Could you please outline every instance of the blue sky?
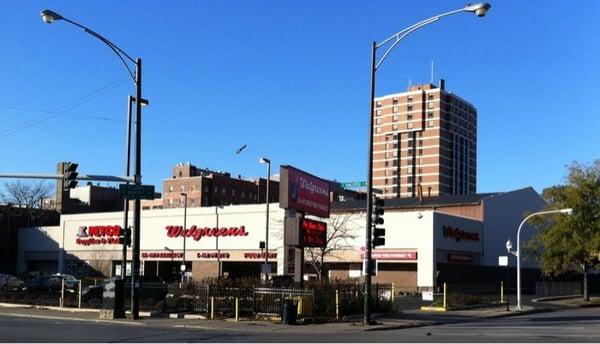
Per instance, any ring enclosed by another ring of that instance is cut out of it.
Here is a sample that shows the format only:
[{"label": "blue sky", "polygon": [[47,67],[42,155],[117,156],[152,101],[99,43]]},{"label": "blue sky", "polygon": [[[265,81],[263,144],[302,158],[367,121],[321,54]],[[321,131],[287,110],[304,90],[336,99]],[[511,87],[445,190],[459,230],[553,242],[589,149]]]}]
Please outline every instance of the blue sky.
[{"label": "blue sky", "polygon": [[[274,164],[290,164],[320,176],[341,181],[366,180],[370,46],[409,25],[439,13],[462,7],[465,1],[270,1],[1,1],[0,10],[4,13],[0,57],[0,144],[4,151],[0,172],[53,173],[58,160],[78,161],[81,173],[123,175],[126,99],[135,90],[118,58],[99,41],[66,23],[43,24],[38,11],[49,8],[104,35],[131,55],[143,59],[144,97],[150,100],[143,117],[143,182],[156,184],[159,191],[175,163],[184,162],[251,177],[265,174],[265,167],[257,162],[261,156],[269,156]],[[600,44],[597,35],[600,13],[600,1],[494,1],[487,18],[460,13],[415,32],[399,45],[377,73],[377,95],[404,91],[409,83],[429,82],[431,60],[435,62],[434,79],[446,78],[446,88],[471,102],[478,108],[478,192],[503,191],[531,185],[538,190],[563,181],[566,164],[572,161],[589,162],[598,157],[600,118],[599,79]],[[238,156],[233,152],[244,143],[248,147]]]}]

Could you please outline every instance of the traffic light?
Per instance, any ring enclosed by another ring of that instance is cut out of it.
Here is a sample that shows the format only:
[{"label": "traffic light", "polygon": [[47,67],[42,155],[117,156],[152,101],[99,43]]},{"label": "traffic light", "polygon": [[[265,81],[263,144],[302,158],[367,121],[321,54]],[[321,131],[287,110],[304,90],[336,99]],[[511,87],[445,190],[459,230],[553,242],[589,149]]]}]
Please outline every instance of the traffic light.
[{"label": "traffic light", "polygon": [[131,247],[131,242],[132,229],[131,227],[127,227],[122,229],[121,234],[119,238],[119,244],[125,245],[129,247]]},{"label": "traffic light", "polygon": [[77,171],[76,170],[78,166],[78,164],[74,163],[66,162],[68,163],[64,163],[63,182],[64,180],[64,191],[69,191],[69,189],[74,188],[77,184],[78,183],[76,179],[78,175]]},{"label": "traffic light", "polygon": [[384,221],[383,217],[384,211],[383,207],[384,205],[384,200],[374,197],[373,216],[372,220],[373,226],[373,232],[372,247],[374,248],[378,246],[382,246],[385,245],[385,229],[377,227],[379,225],[383,225]]}]

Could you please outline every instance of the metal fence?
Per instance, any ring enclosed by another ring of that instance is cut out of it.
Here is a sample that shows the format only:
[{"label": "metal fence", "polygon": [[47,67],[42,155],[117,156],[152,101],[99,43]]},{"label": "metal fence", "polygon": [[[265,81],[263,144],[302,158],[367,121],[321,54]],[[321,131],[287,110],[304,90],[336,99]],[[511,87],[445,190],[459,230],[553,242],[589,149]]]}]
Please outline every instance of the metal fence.
[{"label": "metal fence", "polygon": [[570,282],[560,282],[544,281],[540,281],[535,283],[535,294],[536,298],[547,297],[563,296],[574,295],[582,295],[582,281]]}]

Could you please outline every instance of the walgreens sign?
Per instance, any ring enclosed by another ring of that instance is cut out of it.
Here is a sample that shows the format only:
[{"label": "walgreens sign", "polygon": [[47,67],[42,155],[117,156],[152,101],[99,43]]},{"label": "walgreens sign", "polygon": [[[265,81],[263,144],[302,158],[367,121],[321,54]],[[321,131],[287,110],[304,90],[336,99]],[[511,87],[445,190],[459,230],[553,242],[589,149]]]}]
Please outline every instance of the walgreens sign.
[{"label": "walgreens sign", "polygon": [[330,195],[329,182],[323,179],[314,176],[290,166],[281,166],[280,173],[280,193],[279,197],[280,203],[280,207],[286,209],[293,209],[320,217],[328,218],[330,213]]},{"label": "walgreens sign", "polygon": [[248,235],[246,231],[244,226],[236,227],[224,227],[220,228],[212,227],[198,227],[194,225],[185,231],[184,232],[183,226],[166,226],[167,236],[171,238],[184,237],[195,239],[193,240],[198,241],[203,237],[244,237]]}]

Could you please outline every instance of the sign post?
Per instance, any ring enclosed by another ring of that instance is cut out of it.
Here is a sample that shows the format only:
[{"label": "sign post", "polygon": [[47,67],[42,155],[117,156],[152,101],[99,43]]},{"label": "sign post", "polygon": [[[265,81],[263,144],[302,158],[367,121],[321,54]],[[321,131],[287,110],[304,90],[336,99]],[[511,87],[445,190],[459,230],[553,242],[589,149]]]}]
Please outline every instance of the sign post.
[{"label": "sign post", "polygon": [[508,313],[509,309],[509,271],[508,260],[508,256],[499,256],[498,258],[498,262],[499,266],[506,266],[506,284],[505,282],[506,288],[506,293],[505,291],[506,297],[506,310]]}]

